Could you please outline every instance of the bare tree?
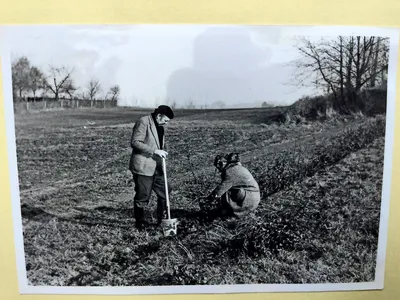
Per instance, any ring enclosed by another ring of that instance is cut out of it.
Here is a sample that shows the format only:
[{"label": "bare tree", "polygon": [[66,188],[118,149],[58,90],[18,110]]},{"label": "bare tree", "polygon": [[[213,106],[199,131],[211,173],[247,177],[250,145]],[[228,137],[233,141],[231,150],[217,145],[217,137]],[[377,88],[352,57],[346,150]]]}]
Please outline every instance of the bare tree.
[{"label": "bare tree", "polygon": [[[375,85],[378,76],[384,77],[384,73],[387,72],[388,63],[387,58],[388,47],[386,38],[368,37],[348,37],[340,36],[335,39],[322,38],[312,41],[309,38],[303,37],[299,39],[296,48],[301,56],[293,62],[295,67],[294,80],[297,85],[312,85],[334,95],[334,105],[340,110],[352,105],[358,93],[364,88]],[[311,83],[310,76],[316,76],[316,80]]]},{"label": "bare tree", "polygon": [[381,40],[378,36],[377,41],[377,42],[375,46],[374,56],[373,60],[373,64],[371,70],[370,82],[370,86],[373,87],[375,86],[376,82],[377,73],[376,72],[378,68],[378,57],[379,59],[380,44]]},{"label": "bare tree", "polygon": [[95,79],[91,79],[89,82],[88,87],[88,99],[92,101],[96,99],[96,95],[101,91],[101,88],[99,80]]},{"label": "bare tree", "polygon": [[15,102],[17,93],[18,92],[19,99],[20,98],[22,98],[24,92],[28,92],[30,88],[29,83],[30,63],[27,57],[23,56],[16,60],[12,63],[12,84],[14,99]]},{"label": "bare tree", "polygon": [[109,93],[111,95],[111,99],[109,100],[114,101],[118,100],[119,95],[120,93],[120,89],[119,85],[115,85],[110,88]]},{"label": "bare tree", "polygon": [[389,46],[388,39],[380,37],[378,37],[375,45],[373,62],[369,73],[370,77],[370,81],[369,86],[374,87],[378,84],[376,83],[384,84],[386,80],[386,76],[388,69],[388,60]]},{"label": "bare tree", "polygon": [[29,87],[30,91],[32,91],[33,97],[36,98],[36,94],[38,90],[44,89],[45,85],[45,77],[42,71],[38,68],[34,66],[32,66],[29,71],[29,79],[28,77]]},{"label": "bare tree", "polygon": [[59,100],[60,96],[64,91],[65,93],[65,88],[68,84],[70,81],[71,75],[73,72],[74,68],[70,69],[70,70],[63,66],[61,67],[56,67],[50,66],[50,72],[49,70],[50,75],[48,77],[46,81],[46,86],[50,92],[51,91],[54,94],[55,100]]},{"label": "bare tree", "polygon": [[70,78],[66,80],[65,83],[62,88],[61,92],[68,95],[70,99],[71,100],[72,100],[77,90],[79,90],[79,88],[75,85],[74,81]]}]

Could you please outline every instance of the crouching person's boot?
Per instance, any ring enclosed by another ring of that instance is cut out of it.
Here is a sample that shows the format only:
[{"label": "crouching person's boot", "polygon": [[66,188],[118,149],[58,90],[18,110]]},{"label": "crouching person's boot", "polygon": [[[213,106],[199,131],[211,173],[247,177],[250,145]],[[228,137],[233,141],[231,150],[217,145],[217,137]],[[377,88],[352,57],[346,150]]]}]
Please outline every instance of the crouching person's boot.
[{"label": "crouching person's boot", "polygon": [[135,225],[138,230],[140,230],[144,229],[144,209],[141,207],[135,206],[134,209],[134,211]]}]

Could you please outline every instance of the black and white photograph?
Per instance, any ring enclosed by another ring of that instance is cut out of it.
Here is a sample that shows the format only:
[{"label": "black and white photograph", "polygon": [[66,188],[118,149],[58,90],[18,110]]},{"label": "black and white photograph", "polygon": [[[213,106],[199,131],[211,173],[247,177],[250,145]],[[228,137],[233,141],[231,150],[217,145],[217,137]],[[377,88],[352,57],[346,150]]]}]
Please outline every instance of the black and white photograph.
[{"label": "black and white photograph", "polygon": [[398,45],[398,29],[376,27],[159,24],[100,25],[41,25],[1,27],[1,52],[16,252],[20,292],[25,294],[175,294],[358,290],[383,289],[390,193]]}]

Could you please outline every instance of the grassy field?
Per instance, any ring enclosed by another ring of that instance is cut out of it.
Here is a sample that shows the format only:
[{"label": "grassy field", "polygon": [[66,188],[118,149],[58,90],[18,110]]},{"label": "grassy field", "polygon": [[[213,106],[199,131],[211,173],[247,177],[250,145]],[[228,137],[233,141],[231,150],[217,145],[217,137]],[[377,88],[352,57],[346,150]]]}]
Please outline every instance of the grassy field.
[{"label": "grassy field", "polygon": [[[17,151],[23,225],[28,279],[31,284],[59,286],[220,284],[259,283],[313,283],[370,281],[374,279],[378,232],[384,149],[385,117],[366,118],[361,116],[328,120],[322,123],[278,124],[269,121],[279,108],[250,110],[202,112],[176,111],[176,118],[168,125],[167,134],[170,155],[167,161],[168,178],[174,188],[171,194],[171,216],[179,218],[178,236],[165,239],[157,226],[140,233],[134,228],[133,209],[133,186],[128,168],[130,150],[129,145],[133,122],[140,116],[149,112],[129,109],[84,110],[35,113],[16,116]],[[215,154],[240,151],[244,165],[254,174],[262,190],[262,201],[256,213],[243,220],[211,220],[199,210],[199,199],[210,192],[220,180],[212,165]],[[151,198],[147,217],[155,223],[155,197]]]}]

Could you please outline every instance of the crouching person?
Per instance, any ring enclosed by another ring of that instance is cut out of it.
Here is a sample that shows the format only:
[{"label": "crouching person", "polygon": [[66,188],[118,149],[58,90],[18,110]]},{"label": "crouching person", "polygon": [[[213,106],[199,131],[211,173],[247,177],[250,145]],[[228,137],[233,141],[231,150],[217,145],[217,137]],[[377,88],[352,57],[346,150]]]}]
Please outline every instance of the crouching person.
[{"label": "crouching person", "polygon": [[215,202],[212,204],[217,204],[216,210],[223,216],[228,216],[240,217],[256,210],[260,202],[260,190],[258,184],[252,175],[241,163],[238,153],[230,153],[224,157],[217,155],[214,161],[214,165],[221,174],[221,182],[211,193],[207,198],[207,202]]}]

